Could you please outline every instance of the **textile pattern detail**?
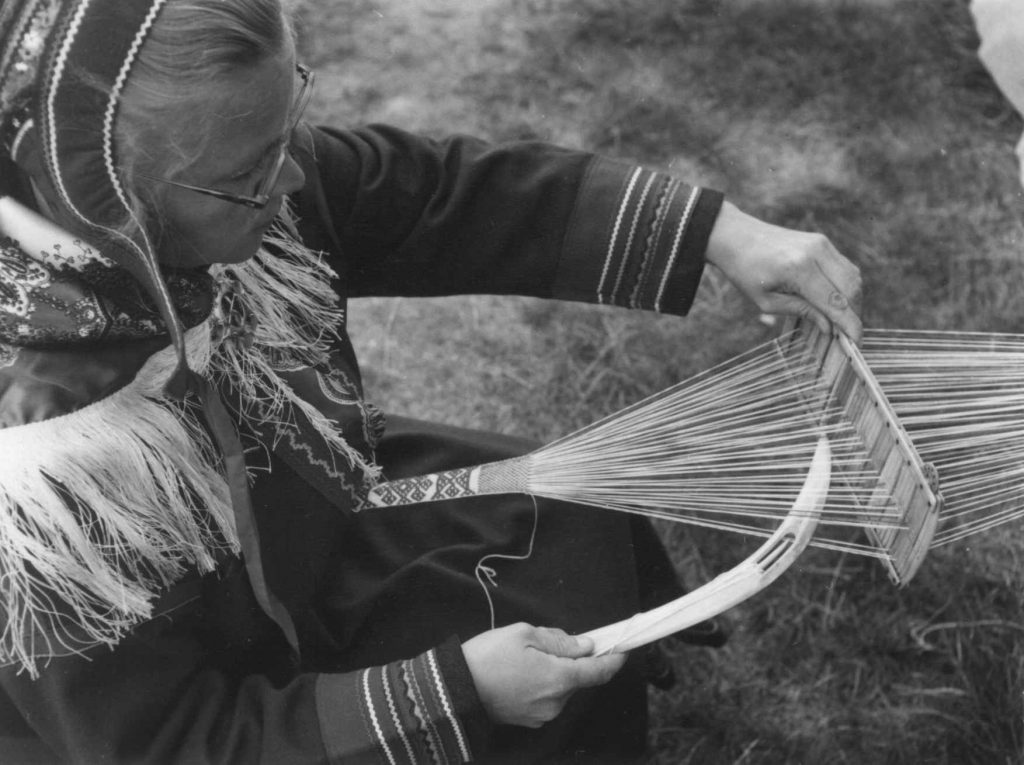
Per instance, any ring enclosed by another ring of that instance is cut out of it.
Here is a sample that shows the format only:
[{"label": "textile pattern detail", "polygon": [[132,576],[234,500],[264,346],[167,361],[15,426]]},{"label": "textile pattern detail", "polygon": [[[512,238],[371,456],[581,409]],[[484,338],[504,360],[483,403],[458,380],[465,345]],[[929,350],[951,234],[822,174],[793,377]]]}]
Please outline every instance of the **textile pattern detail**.
[{"label": "textile pattern detail", "polygon": [[[0,336],[1,342],[35,347],[121,338],[125,339],[157,336],[166,332],[158,311],[135,278],[88,244],[9,200],[3,200],[3,215],[0,219],[0,278],[5,288],[33,298],[26,310],[14,312],[10,303],[1,307],[32,328],[30,333]],[[197,326],[211,311],[212,278],[201,269],[180,270],[166,269],[164,276],[179,312],[188,327]],[[95,315],[83,316],[77,306],[83,302],[102,308]],[[48,305],[54,310],[43,311],[39,304]]]},{"label": "textile pattern detail", "polygon": [[[190,568],[211,572],[224,553],[237,553],[240,546],[221,457],[211,443],[199,409],[167,399],[162,388],[178,354],[168,346],[150,357],[128,385],[100,400],[69,413],[0,430],[0,527],[9,531],[0,536],[0,587],[6,618],[0,628],[0,664],[14,664],[34,675],[47,658],[116,644],[131,628],[149,617],[158,594]],[[235,419],[262,434],[261,443],[300,454],[311,481],[345,507],[357,503],[379,474],[362,434],[371,429],[361,414],[358,384],[339,371],[328,373],[341,312],[323,259],[296,240],[288,221],[281,220],[254,259],[232,269],[245,294],[228,301],[229,310],[259,317],[251,342],[229,342],[208,320],[186,333],[189,368],[230,390]],[[1,316],[14,317],[18,312],[52,310],[38,296],[52,273],[9,242],[3,252],[3,274],[16,276],[2,295]],[[18,357],[12,345],[0,345],[0,374],[17,374]],[[349,404],[343,406],[319,392],[324,378],[334,379],[329,389]],[[177,291],[187,296],[192,284],[186,275]],[[79,544],[92,549],[88,557],[73,552]],[[219,266],[204,278],[216,280],[223,270]]]},{"label": "textile pattern detail", "polygon": [[[694,189],[684,200],[680,194],[682,184],[669,176],[644,168],[634,168],[625,182],[616,210],[598,285],[596,299],[598,303],[660,311],[665,282],[675,261],[699,194],[699,189]],[[678,224],[669,229],[669,222],[678,219]]]},{"label": "textile pattern detail", "polygon": [[472,758],[466,733],[454,711],[450,694],[439,670],[436,654],[433,649],[415,658],[361,671],[359,679],[361,717],[368,737],[375,743],[382,760],[392,765],[420,765],[425,762],[440,765],[469,762]]},{"label": "textile pattern detail", "polygon": [[[15,356],[17,347],[44,348],[156,337],[165,333],[164,323],[148,294],[134,277],[84,242],[6,198],[0,201],[0,346],[4,346],[3,357]],[[168,270],[164,277],[182,318],[187,327],[197,326],[210,313],[212,278],[203,270]]]},{"label": "textile pattern detail", "polygon": [[[230,283],[222,267],[173,271],[162,267],[144,229],[126,235],[121,226],[133,214],[115,157],[114,130],[122,90],[165,0],[2,0],[0,11],[0,129],[8,145],[2,172],[19,173],[0,199],[0,390],[30,390],[31,396],[0,397],[12,426],[0,430],[0,664],[15,663],[33,675],[47,658],[113,644],[150,614],[157,595],[187,570],[213,571],[224,552],[253,551],[245,520],[245,475],[233,425],[247,424],[287,433],[287,442],[308,453],[307,465],[351,503],[378,475],[365,434],[373,432],[377,418],[361,403],[355,425],[333,416],[351,414],[336,407],[326,412],[302,396],[319,385],[314,367],[329,363],[331,343],[340,340],[342,314],[322,257],[301,245],[289,212],[283,211],[256,258],[233,269],[238,285],[220,296],[229,306],[210,322],[215,282]],[[102,254],[6,194],[26,194],[27,177],[43,189],[54,219],[66,221]],[[70,345],[92,363],[92,348],[104,349],[103,365],[62,360]],[[209,383],[234,392],[233,424]],[[31,377],[39,360],[53,360],[48,378]],[[249,572],[259,599],[259,581]],[[172,346],[152,353],[165,340]]]},{"label": "textile pattern detail", "polygon": [[328,399],[339,405],[357,407],[360,412],[360,420],[363,425],[363,439],[371,450],[375,449],[383,436],[386,425],[386,418],[382,410],[373,403],[364,400],[358,387],[348,376],[341,373],[337,366],[328,366],[317,370],[317,379],[320,392]]},{"label": "textile pattern detail", "polygon": [[8,0],[0,10],[0,40],[7,41],[7,47],[0,51],[0,137],[5,149],[9,150],[17,133],[30,117],[31,92],[36,82],[39,67],[50,31],[56,22],[60,5],[59,0],[37,0],[20,3]]},{"label": "textile pattern detail", "polygon": [[376,507],[391,507],[430,501],[461,498],[475,494],[471,486],[471,478],[474,468],[463,468],[429,475],[398,479],[377,485],[374,490],[371,504]]}]

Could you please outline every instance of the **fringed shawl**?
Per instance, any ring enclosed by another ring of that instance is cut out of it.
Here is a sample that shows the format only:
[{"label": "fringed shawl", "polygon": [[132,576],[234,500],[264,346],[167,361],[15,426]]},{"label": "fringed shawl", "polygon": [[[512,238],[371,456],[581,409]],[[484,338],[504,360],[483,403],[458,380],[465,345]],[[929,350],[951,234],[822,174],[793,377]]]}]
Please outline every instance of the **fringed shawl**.
[{"label": "fringed shawl", "polygon": [[[5,611],[0,638],[0,663],[14,663],[35,675],[40,659],[115,643],[135,625],[151,616],[156,595],[190,568],[210,572],[224,553],[239,553],[239,540],[223,466],[195,402],[168,399],[161,388],[177,358],[170,346],[151,356],[127,385],[100,400],[66,414],[0,430],[0,601]],[[299,244],[294,233],[281,224],[254,260],[239,266],[215,267],[211,273],[222,286],[221,303],[230,305],[187,333],[189,368],[237,394],[229,403],[244,426],[301,442],[325,475],[353,504],[378,475],[369,452],[381,424],[375,410],[361,402],[355,381],[342,380],[350,397],[338,396],[338,371],[329,365],[329,348],[344,319],[329,282],[333,275],[320,256]],[[368,443],[361,450],[347,442],[330,410],[332,402],[358,405]],[[246,316],[260,316],[249,341],[225,330],[225,324],[247,324]],[[324,390],[324,400],[310,403],[309,389]]]},{"label": "fringed shawl", "polygon": [[[55,235],[49,221],[15,209],[16,230],[0,225],[0,548],[0,663],[16,663],[34,675],[46,657],[116,642],[133,625],[149,616],[157,593],[191,567],[208,572],[225,552],[242,552],[257,602],[297,648],[293,620],[265,583],[237,425],[266,448],[277,447],[287,460],[336,504],[355,503],[377,473],[372,464],[373,437],[381,428],[380,416],[361,400],[358,383],[332,364],[332,346],[344,317],[329,284],[332,276],[319,257],[301,245],[286,212],[256,260],[245,265],[173,272],[163,268],[144,226],[125,226],[137,216],[119,164],[116,127],[123,94],[151,31],[159,25],[167,0],[1,0],[0,25],[0,204],[24,192],[29,177],[60,220],[79,236]],[[37,365],[50,373],[49,380],[35,375]]]}]

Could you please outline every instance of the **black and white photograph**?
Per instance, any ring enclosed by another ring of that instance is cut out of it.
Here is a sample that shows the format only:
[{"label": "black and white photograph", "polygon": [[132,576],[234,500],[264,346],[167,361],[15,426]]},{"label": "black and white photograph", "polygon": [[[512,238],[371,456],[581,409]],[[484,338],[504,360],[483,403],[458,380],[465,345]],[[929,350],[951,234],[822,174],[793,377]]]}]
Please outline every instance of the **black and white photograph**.
[{"label": "black and white photograph", "polygon": [[0,0],[0,765],[450,765],[1020,765],[1024,752],[1024,0]]}]

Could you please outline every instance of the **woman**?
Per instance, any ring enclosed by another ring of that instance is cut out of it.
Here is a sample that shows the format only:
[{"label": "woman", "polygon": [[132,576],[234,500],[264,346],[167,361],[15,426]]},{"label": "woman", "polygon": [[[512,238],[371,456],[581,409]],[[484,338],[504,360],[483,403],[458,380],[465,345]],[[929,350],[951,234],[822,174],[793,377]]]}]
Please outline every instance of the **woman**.
[{"label": "woman", "polygon": [[[686,313],[707,260],[721,267],[764,311],[803,312],[857,336],[858,271],[820,236],[780,229],[748,217],[713,193],[647,170],[541,145],[488,146],[465,138],[436,144],[393,129],[319,130],[300,123],[313,75],[296,61],[290,25],[277,0],[5,0],[0,9],[0,111],[4,138],[0,344],[0,548],[4,602],[0,712],[4,753],[16,761],[213,762],[404,762],[624,760],[643,754],[645,709],[641,668],[624,656],[594,657],[580,633],[671,597],[676,588],[650,527],[613,513],[511,497],[354,514],[373,481],[510,456],[531,446],[513,439],[383,417],[361,395],[358,368],[344,329],[344,298],[380,294],[516,293]],[[485,595],[476,574],[486,560],[500,584]]]}]

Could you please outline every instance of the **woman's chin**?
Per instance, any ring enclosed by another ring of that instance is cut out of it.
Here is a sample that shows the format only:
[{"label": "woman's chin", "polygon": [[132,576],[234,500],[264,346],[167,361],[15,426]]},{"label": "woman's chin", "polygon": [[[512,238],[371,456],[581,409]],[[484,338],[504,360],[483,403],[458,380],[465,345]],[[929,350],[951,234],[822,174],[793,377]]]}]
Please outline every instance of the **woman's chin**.
[{"label": "woman's chin", "polygon": [[257,229],[248,231],[229,242],[224,242],[224,246],[217,248],[210,248],[207,253],[210,258],[205,263],[212,264],[238,264],[243,263],[253,258],[262,244],[264,229]]}]

